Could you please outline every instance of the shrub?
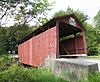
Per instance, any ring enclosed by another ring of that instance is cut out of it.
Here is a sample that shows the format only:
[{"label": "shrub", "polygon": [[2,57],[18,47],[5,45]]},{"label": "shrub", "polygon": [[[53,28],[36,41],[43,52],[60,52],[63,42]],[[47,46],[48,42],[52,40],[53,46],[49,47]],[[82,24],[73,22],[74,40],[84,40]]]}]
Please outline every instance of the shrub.
[{"label": "shrub", "polygon": [[2,55],[4,54],[0,55],[0,72],[8,69],[9,67],[12,63],[10,57],[7,55]]},{"label": "shrub", "polygon": [[56,77],[52,74],[50,70],[46,69],[40,69],[36,70],[33,70],[33,81],[36,82],[67,82],[62,79],[57,77]]},{"label": "shrub", "polygon": [[88,80],[85,81],[85,80],[78,81],[81,82],[100,82],[100,72],[96,72],[94,73],[90,73],[88,76]]},{"label": "shrub", "polygon": [[24,68],[17,65],[13,65],[9,67],[8,70],[6,70],[0,73],[0,82],[31,82],[32,80],[32,75],[31,74],[33,73],[29,73],[31,72],[27,69],[24,69]]},{"label": "shrub", "polygon": [[100,82],[100,72],[94,72],[96,73],[89,74],[89,79],[88,77],[89,81],[90,82]]},{"label": "shrub", "polygon": [[16,61],[12,60],[8,55],[1,55],[0,58],[0,82],[67,82],[65,81],[60,78],[56,77],[52,74],[50,70],[46,69],[39,69],[31,67],[29,68],[21,66],[23,65],[17,64],[16,65]]},{"label": "shrub", "polygon": [[54,76],[50,71],[51,70],[43,69],[30,68],[26,68],[22,66],[19,66],[15,64],[11,65],[8,69],[9,70],[5,70],[0,73],[0,82],[67,82],[63,80]]}]

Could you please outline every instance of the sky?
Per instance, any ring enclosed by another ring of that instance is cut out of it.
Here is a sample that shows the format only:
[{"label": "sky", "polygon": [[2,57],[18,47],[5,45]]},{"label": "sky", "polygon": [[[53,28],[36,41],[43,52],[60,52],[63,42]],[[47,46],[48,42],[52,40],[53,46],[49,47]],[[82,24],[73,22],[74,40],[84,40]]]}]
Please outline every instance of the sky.
[{"label": "sky", "polygon": [[56,12],[62,9],[62,10],[66,10],[68,7],[69,5],[69,7],[74,9],[75,10],[80,9],[78,10],[82,11],[89,16],[90,20],[87,21],[91,23],[93,22],[93,17],[96,15],[100,8],[100,0],[47,0],[50,2],[55,1],[56,2],[54,8],[53,6],[53,10],[49,12],[49,14],[50,16],[54,14]]}]

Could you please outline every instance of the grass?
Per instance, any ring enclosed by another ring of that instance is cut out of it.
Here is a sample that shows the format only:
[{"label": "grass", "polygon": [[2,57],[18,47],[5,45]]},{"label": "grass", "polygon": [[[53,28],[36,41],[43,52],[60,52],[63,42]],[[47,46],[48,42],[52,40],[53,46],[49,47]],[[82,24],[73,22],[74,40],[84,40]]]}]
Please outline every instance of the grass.
[{"label": "grass", "polygon": [[[15,60],[11,60],[10,57],[4,56],[0,56],[0,82],[68,82],[60,78],[53,75],[50,69],[45,69],[39,68],[37,69],[38,68],[28,67],[28,68],[23,66],[19,64],[18,63],[17,65]],[[100,72],[96,72],[96,73],[89,74],[88,81],[82,80],[78,82],[100,82]]]},{"label": "grass", "polygon": [[17,65],[15,60],[11,60],[10,57],[4,56],[1,57],[0,55],[0,82],[66,82],[66,81],[58,77],[54,76],[50,70],[48,69],[42,69],[38,68],[37,70],[37,68],[29,67],[28,68],[23,66],[19,64],[18,63]]},{"label": "grass", "polygon": [[81,82],[100,82],[100,72],[96,72],[94,73],[90,73],[88,77],[88,80],[85,81],[85,80],[78,81]]},{"label": "grass", "polygon": [[100,54],[97,56],[88,56],[85,58],[92,59],[100,59]]},{"label": "grass", "polygon": [[50,71],[51,70],[43,69],[30,68],[26,68],[22,66],[19,66],[15,64],[14,66],[14,64],[11,66],[6,70],[0,73],[0,82],[67,82],[62,79],[54,76]]}]

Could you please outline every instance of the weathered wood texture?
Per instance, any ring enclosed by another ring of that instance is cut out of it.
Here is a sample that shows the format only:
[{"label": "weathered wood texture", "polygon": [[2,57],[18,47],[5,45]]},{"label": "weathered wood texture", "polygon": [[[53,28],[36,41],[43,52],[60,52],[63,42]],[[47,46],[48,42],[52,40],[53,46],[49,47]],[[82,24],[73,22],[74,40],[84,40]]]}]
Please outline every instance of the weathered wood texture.
[{"label": "weathered wood texture", "polygon": [[[19,58],[21,62],[21,63],[30,65],[35,66],[37,67],[42,65],[45,60],[45,58],[58,58],[62,55],[70,55],[77,54],[81,56],[81,54],[85,54],[87,53],[86,48],[85,38],[84,31],[83,27],[77,18],[73,13],[72,15],[68,15],[55,18],[52,19],[46,23],[44,25],[33,32],[19,42],[18,51]],[[60,39],[60,38],[65,37],[70,35],[74,35],[74,38],[70,39],[68,39],[64,41],[61,42]],[[77,37],[76,34],[80,32],[82,35],[79,37]],[[65,47],[63,48],[61,47],[61,43]],[[66,50],[68,53],[65,52],[65,48]],[[74,26],[73,24],[74,22]]]},{"label": "weathered wood texture", "polygon": [[56,54],[57,44],[56,40],[57,42],[56,37],[57,37],[56,32],[56,27],[54,27],[50,29],[36,36],[35,36],[23,43],[18,46],[18,51],[20,52],[18,52],[21,63],[30,65],[38,67],[36,66],[38,66],[42,65],[44,60],[46,60],[44,59],[49,57],[52,58],[56,58]]}]

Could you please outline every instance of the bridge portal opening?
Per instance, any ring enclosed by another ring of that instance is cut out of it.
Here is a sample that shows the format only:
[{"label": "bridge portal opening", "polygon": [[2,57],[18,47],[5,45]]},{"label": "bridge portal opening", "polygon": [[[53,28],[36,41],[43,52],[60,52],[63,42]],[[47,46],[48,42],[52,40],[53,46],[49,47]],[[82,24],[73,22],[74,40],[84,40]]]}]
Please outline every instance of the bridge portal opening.
[{"label": "bridge portal opening", "polygon": [[85,51],[85,49],[84,44],[85,46],[84,41],[84,33],[83,35],[84,32],[79,28],[75,26],[77,25],[74,25],[68,24],[64,22],[60,22],[59,25],[59,56],[61,57],[65,57],[74,56],[72,57],[81,56],[86,56]]}]

